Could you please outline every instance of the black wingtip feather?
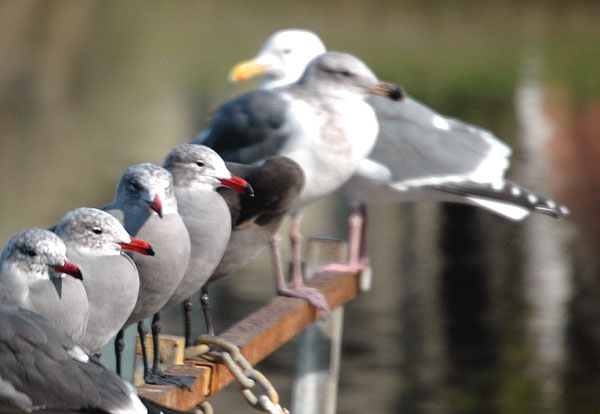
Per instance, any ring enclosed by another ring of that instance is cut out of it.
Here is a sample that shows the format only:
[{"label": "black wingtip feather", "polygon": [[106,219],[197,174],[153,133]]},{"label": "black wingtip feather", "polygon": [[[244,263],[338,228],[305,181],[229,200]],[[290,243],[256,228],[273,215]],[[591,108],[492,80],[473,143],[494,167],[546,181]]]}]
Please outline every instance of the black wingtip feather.
[{"label": "black wingtip feather", "polygon": [[566,217],[570,214],[569,208],[550,199],[538,195],[516,184],[506,181],[500,186],[496,186],[489,183],[464,182],[456,183],[447,183],[430,187],[439,190],[465,197],[477,197],[516,205],[537,213],[543,214],[551,217],[555,219],[562,219]]}]

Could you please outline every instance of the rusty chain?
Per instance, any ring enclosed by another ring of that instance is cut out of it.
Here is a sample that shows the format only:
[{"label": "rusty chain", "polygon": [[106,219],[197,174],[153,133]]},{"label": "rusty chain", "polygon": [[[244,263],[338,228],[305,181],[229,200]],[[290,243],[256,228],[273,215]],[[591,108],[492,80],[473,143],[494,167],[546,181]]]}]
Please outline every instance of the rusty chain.
[{"label": "rusty chain", "polygon": [[[272,414],[289,414],[288,410],[280,406],[278,393],[268,379],[259,371],[252,366],[249,361],[245,358],[237,345],[216,336],[203,335],[196,342],[200,347],[204,347],[204,356],[208,356],[216,359],[224,364],[235,378],[238,384],[238,388],[247,401],[254,409]],[[263,393],[258,397],[252,389],[257,385],[262,389]]]}]

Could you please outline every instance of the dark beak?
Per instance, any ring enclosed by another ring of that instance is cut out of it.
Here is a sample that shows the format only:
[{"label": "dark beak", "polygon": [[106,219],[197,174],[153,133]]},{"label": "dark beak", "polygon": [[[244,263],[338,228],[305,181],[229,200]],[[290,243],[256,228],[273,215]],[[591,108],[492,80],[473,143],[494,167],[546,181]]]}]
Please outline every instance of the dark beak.
[{"label": "dark beak", "polygon": [[373,94],[383,96],[395,101],[401,101],[405,99],[406,95],[403,89],[399,86],[391,83],[385,82],[381,82],[377,85],[369,88],[369,92]]}]

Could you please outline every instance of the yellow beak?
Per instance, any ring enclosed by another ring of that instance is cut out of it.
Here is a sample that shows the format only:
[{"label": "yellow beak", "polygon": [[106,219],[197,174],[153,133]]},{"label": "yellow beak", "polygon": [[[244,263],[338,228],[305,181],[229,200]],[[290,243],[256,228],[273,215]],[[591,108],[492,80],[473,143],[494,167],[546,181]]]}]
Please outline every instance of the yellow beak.
[{"label": "yellow beak", "polygon": [[254,77],[263,73],[268,66],[263,64],[258,63],[253,59],[246,61],[242,62],[234,66],[231,70],[229,74],[229,80],[232,82],[242,82]]}]

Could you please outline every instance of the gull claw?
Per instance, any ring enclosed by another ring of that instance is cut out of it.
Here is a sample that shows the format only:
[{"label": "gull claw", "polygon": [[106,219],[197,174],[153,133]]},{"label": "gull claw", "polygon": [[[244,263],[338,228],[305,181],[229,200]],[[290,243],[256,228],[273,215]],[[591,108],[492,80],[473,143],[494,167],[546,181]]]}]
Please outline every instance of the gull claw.
[{"label": "gull claw", "polygon": [[369,267],[369,259],[365,259],[357,262],[339,263],[332,263],[326,264],[322,266],[317,269],[316,274],[329,273],[361,273]]},{"label": "gull claw", "polygon": [[325,297],[318,289],[302,285],[300,286],[291,287],[279,289],[277,293],[282,296],[293,297],[303,299],[307,301],[316,307],[321,312],[321,316],[326,316],[330,314],[331,310],[329,306]]},{"label": "gull claw", "polygon": [[188,391],[192,391],[191,387],[196,379],[192,376],[174,375],[169,374],[159,371],[151,372],[144,376],[144,380],[146,384],[163,385],[171,385],[171,384],[183,389],[187,389]]}]

